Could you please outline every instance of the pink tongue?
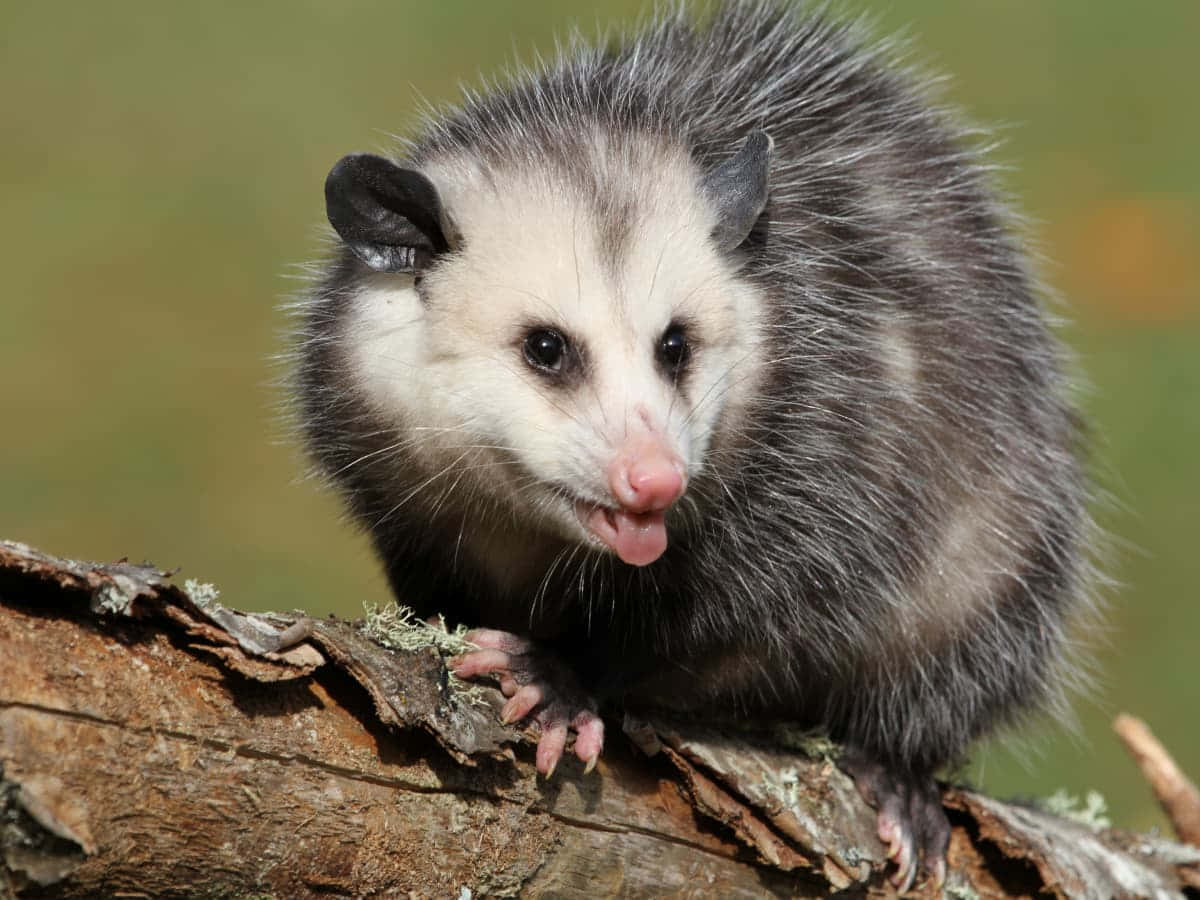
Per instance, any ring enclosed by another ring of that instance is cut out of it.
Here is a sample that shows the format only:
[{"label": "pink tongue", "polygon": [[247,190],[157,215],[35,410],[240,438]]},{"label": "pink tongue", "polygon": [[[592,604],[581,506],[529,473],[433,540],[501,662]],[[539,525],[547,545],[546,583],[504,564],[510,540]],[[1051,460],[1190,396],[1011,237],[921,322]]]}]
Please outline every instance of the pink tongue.
[{"label": "pink tongue", "polygon": [[658,559],[668,546],[664,511],[659,511],[640,514],[630,513],[623,510],[607,510],[595,507],[587,517],[586,524],[590,531],[616,552],[620,559],[631,565],[644,566]]}]

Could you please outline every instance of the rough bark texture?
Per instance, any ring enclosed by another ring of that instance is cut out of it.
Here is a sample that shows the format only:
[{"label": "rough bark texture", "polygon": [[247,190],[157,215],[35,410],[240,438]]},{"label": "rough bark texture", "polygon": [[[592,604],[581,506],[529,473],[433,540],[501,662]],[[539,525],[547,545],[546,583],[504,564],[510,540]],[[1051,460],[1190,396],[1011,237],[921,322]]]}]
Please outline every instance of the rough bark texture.
[{"label": "rough bark texture", "polygon": [[[820,747],[777,728],[769,733],[732,735],[669,722],[640,723],[627,739],[613,723],[599,769],[586,777],[575,760],[564,761],[549,784],[535,776],[530,735],[498,724],[499,692],[456,682],[433,645],[398,652],[379,645],[359,624],[289,615],[246,616],[219,606],[150,567],[83,563],[53,558],[16,543],[0,544],[0,896],[442,896],[815,896],[842,889],[847,897],[891,893],[872,814],[833,762],[804,755]],[[949,896],[1178,896],[1196,877],[1200,851],[1154,838],[1091,827],[954,788],[945,794],[952,821]]]}]

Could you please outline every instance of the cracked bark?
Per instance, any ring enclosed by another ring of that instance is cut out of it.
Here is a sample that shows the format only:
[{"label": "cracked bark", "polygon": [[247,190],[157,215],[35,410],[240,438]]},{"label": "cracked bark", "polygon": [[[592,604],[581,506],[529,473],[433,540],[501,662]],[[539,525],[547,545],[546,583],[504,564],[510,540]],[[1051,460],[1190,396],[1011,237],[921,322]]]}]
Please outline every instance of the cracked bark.
[{"label": "cracked bark", "polygon": [[[598,770],[589,776],[569,757],[549,784],[535,776],[530,735],[497,723],[498,691],[463,692],[432,647],[401,652],[381,648],[352,623],[280,615],[250,616],[195,602],[162,572],[128,564],[103,566],[53,558],[18,544],[0,544],[0,896],[181,896],[267,893],[280,896],[459,895],[650,896],[812,896],[843,888],[848,896],[889,893],[872,815],[837,768],[751,734],[730,735],[662,721],[644,724],[637,744],[663,748],[650,758],[614,729]],[[1200,863],[1200,851],[1154,839],[1085,826],[955,789],[946,795],[955,830],[950,852],[951,888],[983,895],[1166,896],[1179,894]],[[298,624],[308,640],[282,653],[271,650],[279,633]]]}]

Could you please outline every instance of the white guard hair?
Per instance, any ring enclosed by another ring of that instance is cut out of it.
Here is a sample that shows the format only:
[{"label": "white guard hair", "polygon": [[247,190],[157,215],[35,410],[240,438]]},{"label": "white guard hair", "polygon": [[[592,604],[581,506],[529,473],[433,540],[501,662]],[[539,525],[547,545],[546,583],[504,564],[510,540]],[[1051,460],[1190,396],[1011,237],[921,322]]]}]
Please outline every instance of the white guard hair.
[{"label": "white guard hair", "polygon": [[[411,279],[375,275],[353,303],[348,341],[353,377],[379,416],[410,437],[409,450],[431,478],[448,466],[462,468],[466,453],[477,468],[469,478],[503,504],[542,507],[562,537],[579,542],[595,542],[574,516],[572,494],[591,503],[613,505],[604,472],[630,431],[647,425],[665,434],[693,478],[701,473],[717,420],[735,421],[758,385],[763,303],[758,289],[741,279],[713,245],[714,212],[700,189],[702,174],[684,151],[647,136],[630,136],[618,147],[597,132],[589,165],[639,198],[622,255],[606,260],[591,201],[572,180],[547,169],[486,169],[467,155],[431,160],[424,165],[461,240],[461,248],[426,276],[418,290]],[[522,360],[521,341],[531,325],[552,326],[583,342],[588,362],[584,384],[564,391],[549,385]],[[655,348],[665,329],[676,319],[694,323],[692,360],[685,392],[656,367]]]},{"label": "white guard hair", "polygon": [[[552,58],[432,114],[391,163],[347,157],[330,174],[349,179],[330,211],[343,241],[301,309],[295,381],[297,413],[309,448],[374,542],[396,595],[425,615],[519,631],[553,647],[603,700],[661,702],[673,708],[796,717],[904,772],[927,776],[978,738],[1046,704],[1057,711],[1074,674],[1069,633],[1095,609],[1094,526],[1069,354],[1055,337],[1018,220],[995,190],[979,134],[939,105],[934,83],[895,60],[895,49],[793,2],[716,0],[709,6],[671,2],[636,34],[590,44],[574,39]],[[671,546],[647,566],[601,551],[573,510],[573,499],[605,501],[607,461],[627,432],[650,421],[688,466],[688,489],[667,512]],[[741,247],[721,250],[712,237],[716,214],[704,185],[758,131],[772,139],[766,210]],[[555,387],[522,358],[524,336],[537,327],[555,327],[584,348],[581,378]],[[655,348],[672,319],[685,319],[693,355],[677,385],[655,363]],[[382,237],[354,205],[378,188],[399,231]]]}]

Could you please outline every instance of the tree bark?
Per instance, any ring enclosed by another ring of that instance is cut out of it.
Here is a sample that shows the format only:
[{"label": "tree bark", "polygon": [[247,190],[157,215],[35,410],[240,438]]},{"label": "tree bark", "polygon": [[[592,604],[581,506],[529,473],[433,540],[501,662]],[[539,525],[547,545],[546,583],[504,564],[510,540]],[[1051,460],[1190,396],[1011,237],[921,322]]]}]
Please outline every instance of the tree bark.
[{"label": "tree bark", "polygon": [[[205,589],[185,590],[151,567],[60,560],[19,544],[0,544],[0,896],[439,896],[819,896],[836,889],[852,896],[889,893],[886,859],[874,832],[874,815],[831,761],[802,754],[815,746],[785,734],[733,734],[668,722],[641,723],[631,741],[613,726],[601,765],[590,776],[570,757],[547,783],[534,773],[532,735],[498,723],[499,693],[453,680],[434,641],[404,651],[385,648],[359,623],[281,615],[245,616],[205,599]],[[1173,896],[1195,881],[1200,850],[1148,837],[1103,830],[953,788],[944,796],[953,822],[949,889],[956,896]]]}]

